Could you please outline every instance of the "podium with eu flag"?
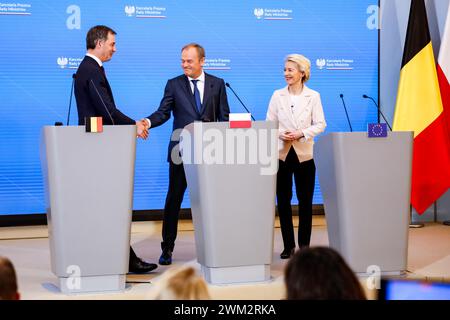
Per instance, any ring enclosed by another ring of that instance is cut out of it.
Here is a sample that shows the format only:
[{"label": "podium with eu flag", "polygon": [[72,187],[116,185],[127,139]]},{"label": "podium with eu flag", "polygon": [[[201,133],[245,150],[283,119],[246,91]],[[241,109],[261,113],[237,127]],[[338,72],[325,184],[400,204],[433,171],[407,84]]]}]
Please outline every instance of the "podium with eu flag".
[{"label": "podium with eu flag", "polygon": [[406,271],[410,204],[413,132],[388,132],[385,138],[378,133],[379,127],[375,126],[367,132],[342,132],[330,133],[320,137],[315,145],[314,156],[318,171],[320,185],[323,197],[330,246],[337,249],[356,273],[369,275],[378,272],[388,275],[402,274]]},{"label": "podium with eu flag", "polygon": [[58,278],[60,291],[64,293],[81,293],[90,292],[121,291],[125,289],[125,281],[128,270],[133,193],[136,140],[136,126],[103,126],[103,132],[92,133],[86,131],[99,131],[94,122],[95,129],[82,126],[43,126],[41,137],[41,162],[44,179],[52,271]]},{"label": "podium with eu flag", "polygon": [[278,166],[278,134],[277,123],[262,121],[251,122],[245,119],[239,119],[235,123],[230,113],[230,122],[213,122],[209,123],[195,122],[185,127],[180,140],[181,152],[188,186],[195,232],[197,258],[206,281],[213,284],[221,284],[270,281],[270,266],[272,262],[274,229],[276,174]]}]

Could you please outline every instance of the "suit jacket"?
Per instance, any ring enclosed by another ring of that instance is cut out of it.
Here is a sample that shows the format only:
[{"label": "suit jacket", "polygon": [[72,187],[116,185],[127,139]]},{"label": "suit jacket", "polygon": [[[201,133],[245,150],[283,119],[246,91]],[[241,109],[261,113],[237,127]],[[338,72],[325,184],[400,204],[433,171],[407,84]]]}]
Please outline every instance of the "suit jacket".
[{"label": "suit jacket", "polygon": [[94,59],[86,55],[77,70],[75,81],[75,95],[77,104],[78,116],[78,125],[85,125],[85,117],[103,117],[103,124],[108,125],[120,125],[135,124],[135,121],[124,114],[116,108],[111,88],[102,69]]},{"label": "suit jacket", "polygon": [[[199,113],[198,112],[193,94],[190,86],[188,77],[185,75],[181,75],[168,81],[166,85],[163,98],[157,111],[156,111],[148,117],[151,123],[151,128],[157,127],[169,120],[172,112],[174,117],[173,126],[173,131],[184,128],[187,125],[195,121],[211,122],[218,121],[228,121],[229,117],[229,109],[224,80],[220,78],[205,73],[205,82],[202,107]],[[168,149],[168,161],[170,161],[171,151],[178,143],[178,141],[170,141]]]},{"label": "suit jacket", "polygon": [[300,162],[306,161],[313,158],[313,137],[323,132],[326,126],[323,110],[319,93],[305,86],[304,87],[300,97],[301,104],[291,109],[292,102],[289,94],[288,87],[283,88],[275,91],[272,96],[267,113],[266,120],[279,122],[279,134],[288,130],[293,131],[300,129],[305,136],[296,141],[284,141],[280,139],[279,148],[279,159],[285,160],[292,145],[295,150]]}]

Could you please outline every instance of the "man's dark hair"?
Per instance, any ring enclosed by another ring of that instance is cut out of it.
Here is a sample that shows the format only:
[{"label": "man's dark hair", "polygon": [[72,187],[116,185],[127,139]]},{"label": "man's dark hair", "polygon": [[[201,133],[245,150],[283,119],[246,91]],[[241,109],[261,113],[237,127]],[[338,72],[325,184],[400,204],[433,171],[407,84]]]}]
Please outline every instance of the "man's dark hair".
[{"label": "man's dark hair", "polygon": [[13,265],[9,259],[0,256],[0,300],[8,300],[13,299],[17,292],[18,288],[17,284],[17,280],[15,270]]},{"label": "man's dark hair", "polygon": [[289,262],[285,271],[285,282],[287,289],[287,300],[365,300],[366,298],[359,280],[338,252],[333,249],[326,247],[315,247],[301,250],[295,253]]},{"label": "man's dark hair", "polygon": [[87,34],[86,39],[86,45],[87,49],[95,49],[96,45],[99,40],[104,40],[105,42],[107,38],[109,33],[116,35],[117,33],[112,29],[106,26],[102,25],[98,25],[91,28],[90,29]]}]

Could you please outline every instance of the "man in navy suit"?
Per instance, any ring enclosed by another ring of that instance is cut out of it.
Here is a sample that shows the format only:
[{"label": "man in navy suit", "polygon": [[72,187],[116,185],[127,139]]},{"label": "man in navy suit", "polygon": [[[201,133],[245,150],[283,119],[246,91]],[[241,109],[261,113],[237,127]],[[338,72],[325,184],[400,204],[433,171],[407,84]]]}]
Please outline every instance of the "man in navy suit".
[{"label": "man in navy suit", "polygon": [[[195,121],[211,122],[218,121],[228,121],[229,109],[224,80],[208,74],[203,71],[203,67],[205,60],[205,50],[198,44],[192,43],[183,47],[181,53],[181,64],[184,74],[169,80],[166,85],[163,98],[157,111],[146,118],[150,127],[154,128],[160,126],[168,120],[172,113],[174,117],[173,124],[173,131],[180,129]],[[172,254],[177,234],[177,227],[180,208],[187,185],[183,164],[177,164],[171,159],[172,149],[178,147],[178,141],[170,141],[168,151],[169,173],[169,187],[165,203],[162,236],[163,240],[161,244],[162,253],[158,263],[162,265],[168,265],[172,263]]]},{"label": "man in navy suit", "polygon": [[[85,125],[85,117],[102,117],[104,125],[137,125],[137,132],[140,137],[146,139],[148,135],[145,122],[133,120],[116,108],[111,88],[106,77],[103,67],[103,63],[110,60],[116,50],[115,43],[115,34],[117,33],[110,28],[105,26],[94,26],[88,32],[86,38],[87,53],[80,65],[77,71],[75,79],[75,94],[79,119],[78,124]],[[143,273],[148,272],[157,268],[156,264],[148,263],[137,257],[133,249],[130,247],[129,271],[135,273]]]}]

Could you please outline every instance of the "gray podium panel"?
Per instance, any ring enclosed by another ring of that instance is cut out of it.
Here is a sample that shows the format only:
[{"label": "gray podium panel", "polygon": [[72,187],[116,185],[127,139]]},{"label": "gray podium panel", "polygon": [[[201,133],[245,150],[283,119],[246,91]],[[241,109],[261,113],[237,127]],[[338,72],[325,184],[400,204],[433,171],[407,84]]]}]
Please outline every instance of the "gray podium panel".
[{"label": "gray podium panel", "polygon": [[314,157],[317,165],[320,185],[323,196],[330,246],[339,251],[355,272],[369,274],[378,270],[384,274],[400,274],[406,270],[407,259],[411,180],[413,132],[388,132],[388,138],[368,138],[366,132],[341,133],[330,133],[319,138],[315,146]]},{"label": "gray podium panel", "polygon": [[125,276],[128,270],[134,177],[136,138],[136,126],[103,126],[103,133],[86,133],[84,126],[59,127],[47,126],[42,129],[41,142],[41,163],[44,177],[52,271],[58,277],[61,291],[65,293],[118,290],[125,289]]},{"label": "gray podium panel", "polygon": [[276,122],[252,122],[252,129],[230,129],[228,122],[216,123],[205,123],[197,122],[187,126],[182,134],[181,145],[183,160],[189,191],[195,234],[197,257],[206,280],[211,283],[225,283],[263,281],[270,279],[270,265],[272,261],[275,206],[276,172],[278,165],[278,131]]}]

